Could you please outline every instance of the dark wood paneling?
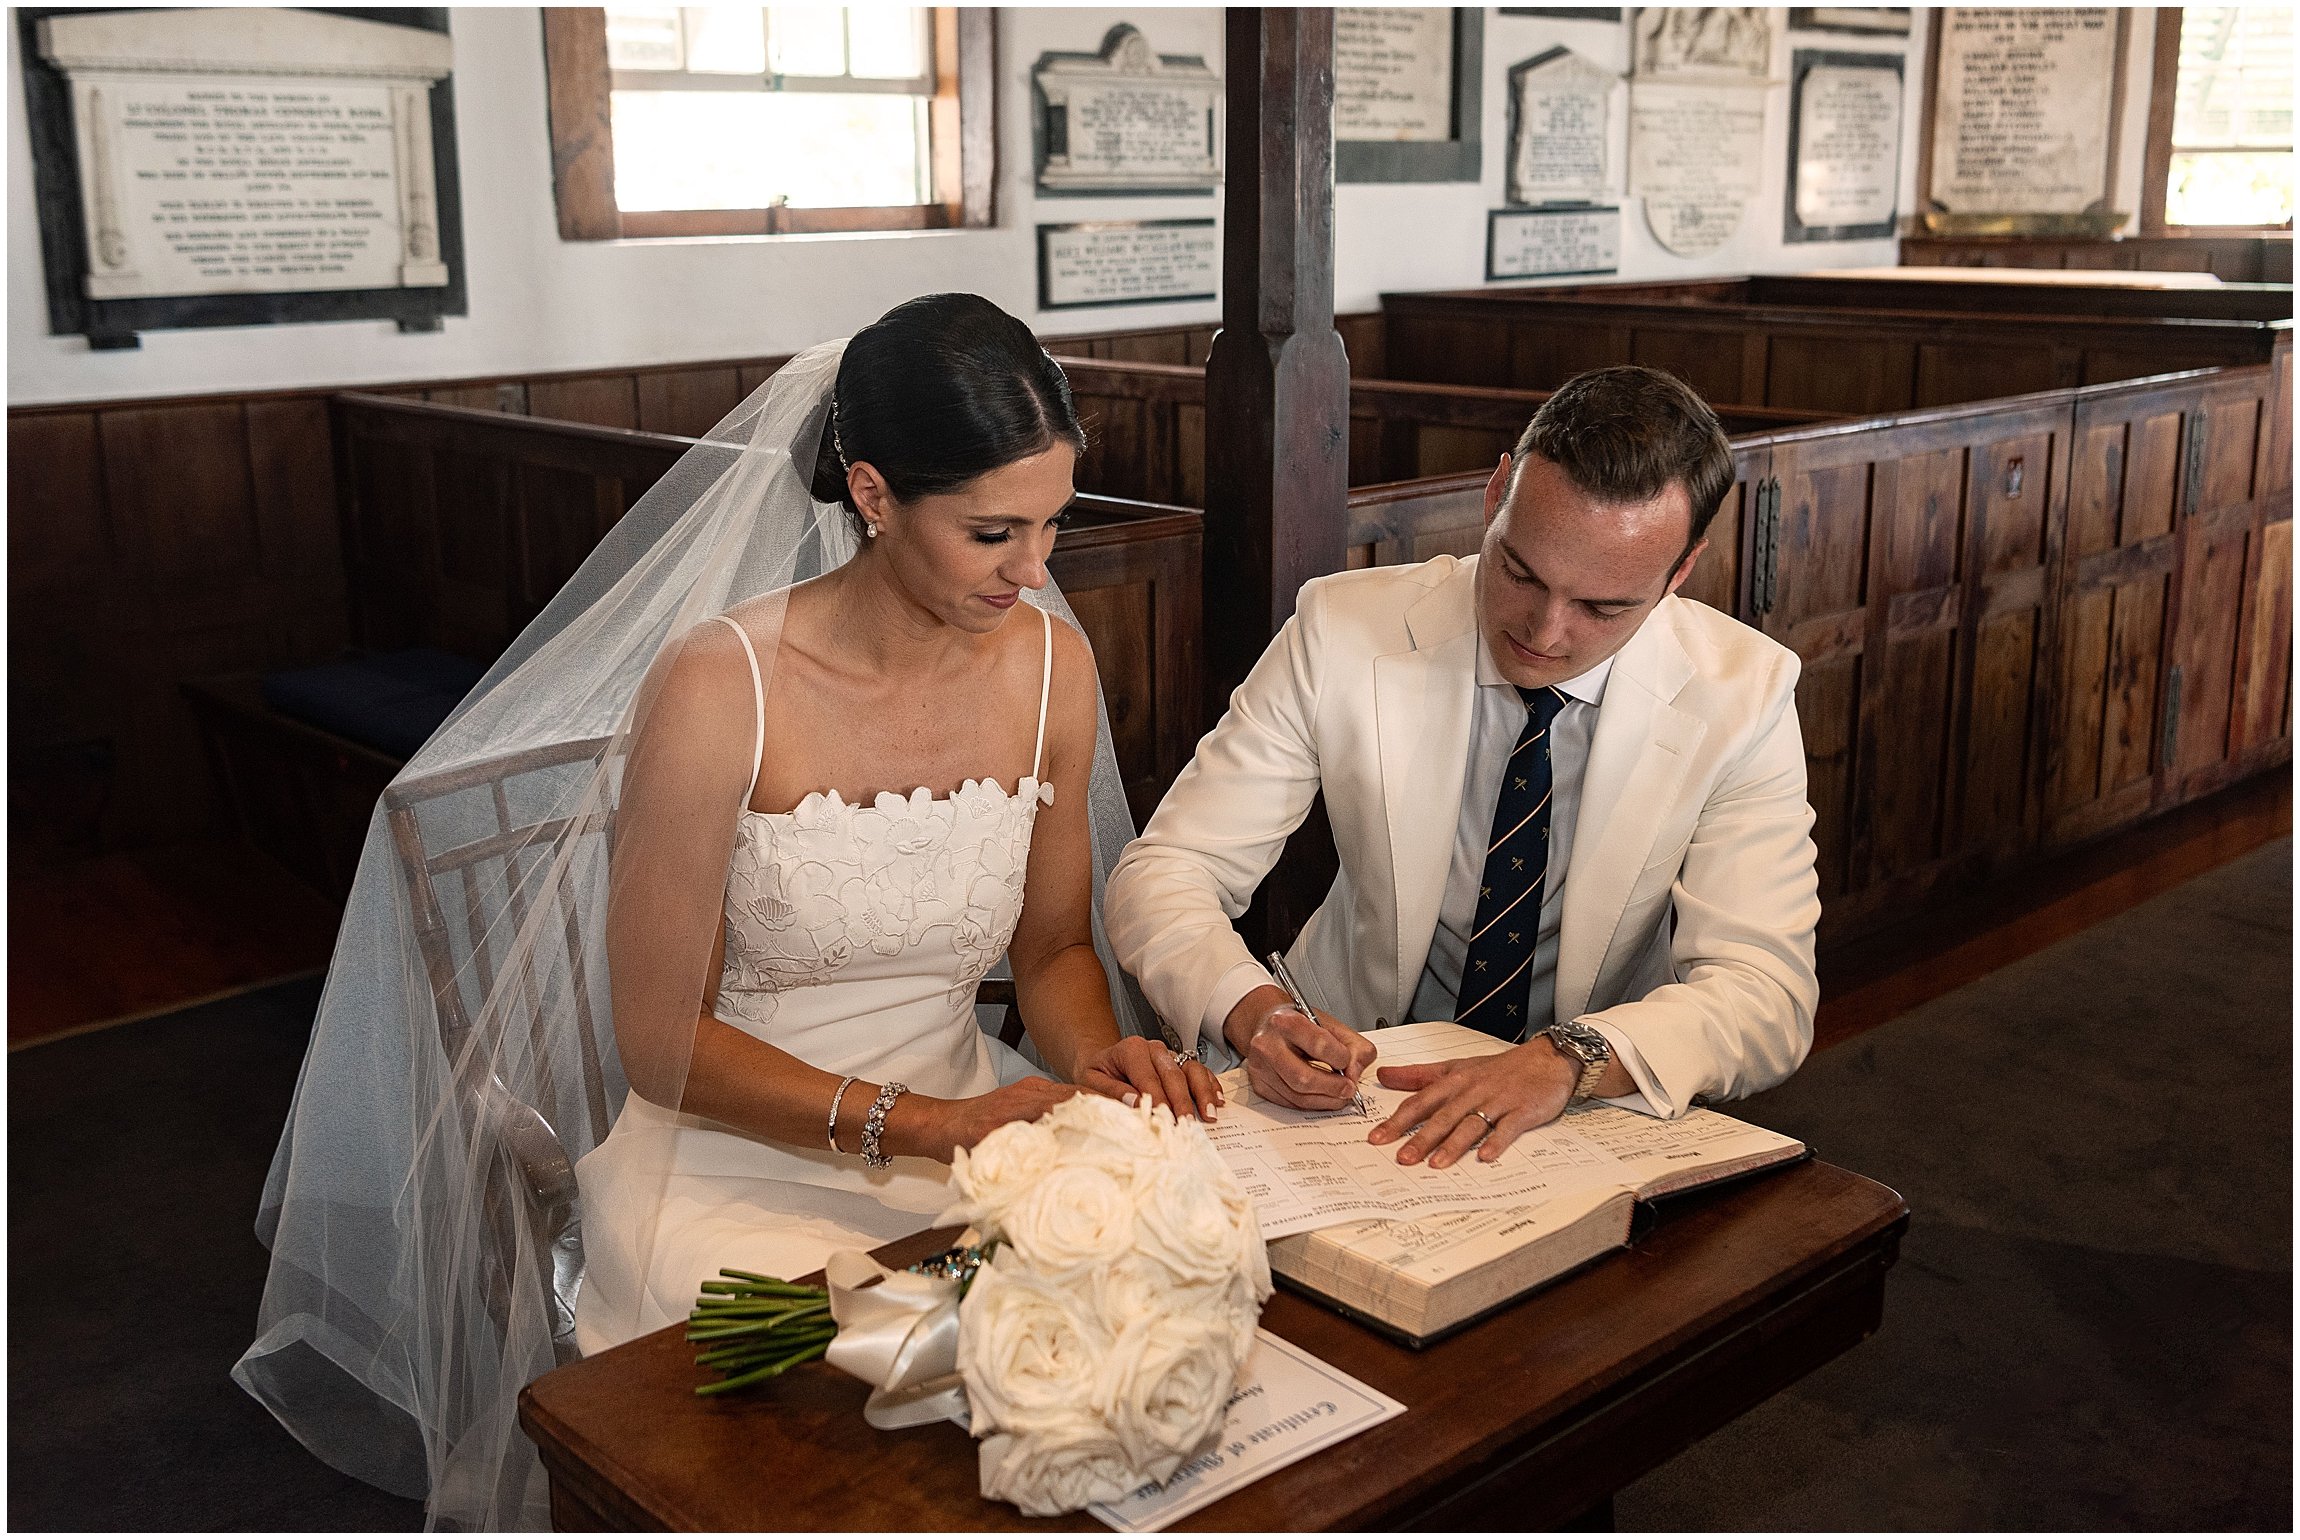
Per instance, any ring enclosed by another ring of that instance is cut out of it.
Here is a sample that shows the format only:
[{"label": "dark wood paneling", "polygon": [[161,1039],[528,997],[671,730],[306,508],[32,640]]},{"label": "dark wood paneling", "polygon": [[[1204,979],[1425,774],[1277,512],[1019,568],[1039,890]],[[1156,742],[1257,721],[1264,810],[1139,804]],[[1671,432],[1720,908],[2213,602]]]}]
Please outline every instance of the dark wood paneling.
[{"label": "dark wood paneling", "polygon": [[1932,266],[2093,269],[2210,272],[2230,283],[2291,283],[2291,235],[2287,234],[2234,237],[2190,236],[2129,237],[2110,241],[2056,241],[2022,238],[1905,237],[1900,244],[1902,266]]},{"label": "dark wood paneling", "polygon": [[651,372],[637,377],[637,427],[645,431],[688,437],[701,437],[740,404],[747,393],[739,366],[715,366],[684,370]]},{"label": "dark wood paneling", "polygon": [[636,429],[639,425],[639,408],[636,381],[627,375],[602,378],[559,379],[534,382],[529,388],[530,416],[584,423],[597,426]]},{"label": "dark wood paneling", "polygon": [[1853,418],[1903,409],[1910,405],[1908,383],[1915,375],[1914,343],[1906,339],[1878,339],[1865,346],[1841,337],[1778,336],[1770,340],[1762,401],[1776,406],[1831,411]]},{"label": "dark wood paneling", "polygon": [[1496,360],[1509,356],[1506,384],[1550,390],[1584,369],[1624,361],[1650,362],[1692,379],[1714,400],[1871,413],[1948,405],[2185,369],[2264,361],[2291,323],[2289,290],[2255,285],[2188,290],[1766,277],[1681,284],[1622,284],[1384,296],[1386,364],[1396,378],[1450,384],[1497,384]]}]

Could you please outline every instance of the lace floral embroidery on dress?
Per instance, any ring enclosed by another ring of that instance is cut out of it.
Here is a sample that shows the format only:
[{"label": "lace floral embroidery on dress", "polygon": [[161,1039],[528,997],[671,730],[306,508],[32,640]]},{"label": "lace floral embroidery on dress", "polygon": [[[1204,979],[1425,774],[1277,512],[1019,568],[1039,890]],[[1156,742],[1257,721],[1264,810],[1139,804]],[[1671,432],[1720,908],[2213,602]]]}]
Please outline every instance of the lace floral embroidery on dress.
[{"label": "lace floral embroidery on dress", "polygon": [[1031,836],[1038,806],[1053,802],[1053,788],[1026,777],[1011,798],[995,780],[968,780],[947,799],[882,792],[868,804],[849,804],[834,791],[811,793],[788,815],[746,815],[740,820],[726,889],[724,990],[744,995],[751,1020],[771,1021],[777,992],[827,982],[864,950],[889,959],[923,944],[936,929],[947,929],[959,966],[949,1001],[962,1005],[1006,950],[1021,912]]}]

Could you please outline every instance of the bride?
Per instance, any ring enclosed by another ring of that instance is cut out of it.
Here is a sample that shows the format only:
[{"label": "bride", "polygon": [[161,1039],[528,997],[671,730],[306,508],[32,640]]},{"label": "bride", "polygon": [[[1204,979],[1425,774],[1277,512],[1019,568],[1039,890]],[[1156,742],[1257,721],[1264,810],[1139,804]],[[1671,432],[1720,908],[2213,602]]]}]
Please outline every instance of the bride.
[{"label": "bride", "polygon": [[[1096,751],[1097,689],[1091,652],[1080,633],[1016,601],[1041,588],[1084,438],[1062,373],[1021,323],[974,296],[942,295],[903,304],[846,345],[812,489],[853,520],[860,551],[826,575],[752,601],[695,629],[672,655],[625,780],[619,839],[633,846],[688,837],[657,825],[686,816],[699,782],[724,781],[742,792],[707,977],[718,981],[712,1009],[698,1019],[649,1020],[648,958],[681,949],[663,923],[675,909],[644,884],[621,885],[607,925],[618,1034],[634,1090],[611,1136],[577,1168],[586,1206],[587,1280],[577,1309],[578,1342],[586,1352],[686,1317],[701,1281],[727,1266],[792,1278],[820,1267],[833,1249],[874,1247],[924,1227],[946,1203],[940,1163],[1006,1121],[1034,1119],[1076,1087],[1210,1112],[1218,1095],[1210,1073],[1140,1036],[1120,1037],[1091,933],[1091,832],[1086,793]],[[1012,963],[1020,1011],[1059,1086],[975,1025],[974,988],[1000,954]],[[687,1049],[682,1096],[656,1071]],[[762,643],[780,633],[770,692],[761,665]],[[729,832],[698,829],[720,867]]]},{"label": "bride", "polygon": [[[909,301],[852,338],[796,357],[647,492],[395,781],[370,834],[257,1228],[273,1255],[257,1334],[233,1376],[322,1459],[387,1489],[424,1497],[438,1527],[543,1527],[549,1516],[540,1463],[516,1425],[517,1391],[557,1362],[684,1318],[701,1282],[726,1266],[790,1277],[932,1224],[950,1154],[1081,1089],[1213,1116],[1220,1094],[1207,1068],[1162,1046],[1099,935],[1100,882],[1131,832],[1088,648],[1045,571],[1083,437],[1063,375],[1021,323],[972,295]],[[507,1221],[529,1210],[537,1118],[547,1147],[574,1161],[576,1225]],[[498,874],[433,903],[409,851],[514,847]],[[1038,1065],[977,1029],[975,988],[1004,959]]]}]

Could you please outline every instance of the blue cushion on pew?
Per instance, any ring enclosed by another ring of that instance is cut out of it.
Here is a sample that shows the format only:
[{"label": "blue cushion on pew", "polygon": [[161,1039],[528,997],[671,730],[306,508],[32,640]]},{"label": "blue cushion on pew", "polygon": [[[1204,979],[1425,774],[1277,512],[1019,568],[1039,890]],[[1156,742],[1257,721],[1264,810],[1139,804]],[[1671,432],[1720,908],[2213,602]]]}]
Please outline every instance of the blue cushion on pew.
[{"label": "blue cushion on pew", "polygon": [[336,663],[269,673],[262,678],[261,693],[267,707],[400,760],[410,759],[486,672],[483,665],[434,648],[355,657]]}]

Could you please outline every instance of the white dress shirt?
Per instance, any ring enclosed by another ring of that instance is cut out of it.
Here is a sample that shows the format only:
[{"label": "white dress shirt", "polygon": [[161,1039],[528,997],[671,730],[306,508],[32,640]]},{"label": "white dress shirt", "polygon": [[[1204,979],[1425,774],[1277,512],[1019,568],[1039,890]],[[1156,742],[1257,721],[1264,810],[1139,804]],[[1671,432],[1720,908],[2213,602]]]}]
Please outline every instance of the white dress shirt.
[{"label": "white dress shirt", "polygon": [[[1476,655],[1476,690],[1469,752],[1449,874],[1425,968],[1411,1004],[1414,1021],[1455,1020],[1461,971],[1472,934],[1479,888],[1491,839],[1493,812],[1510,755],[1530,715],[1518,689],[1503,677],[1482,640]],[[1548,852],[1534,957],[1529,969],[1530,998],[1524,1020],[1534,1029],[1553,1022],[1556,965],[1565,886],[1589,747],[1613,661],[1610,656],[1593,669],[1556,687],[1567,698],[1548,731],[1552,781]]]}]

